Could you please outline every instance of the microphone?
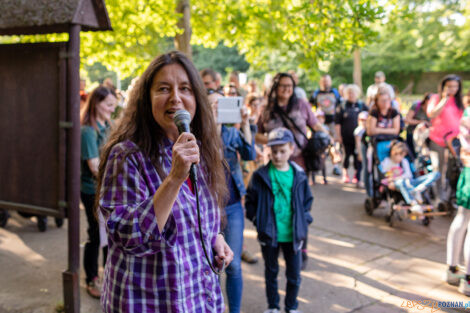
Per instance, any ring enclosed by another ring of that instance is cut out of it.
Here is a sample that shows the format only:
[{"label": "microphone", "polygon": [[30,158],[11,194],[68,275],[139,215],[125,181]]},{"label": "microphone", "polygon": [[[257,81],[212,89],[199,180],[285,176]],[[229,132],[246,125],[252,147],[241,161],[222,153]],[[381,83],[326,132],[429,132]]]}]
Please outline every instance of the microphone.
[{"label": "microphone", "polygon": [[[189,124],[190,126],[191,117],[189,112],[185,110],[179,110],[175,112],[174,117],[174,122],[178,129],[179,134],[183,133],[184,132],[189,132],[190,134],[190,129]],[[193,163],[190,168],[190,179],[192,184],[195,185],[197,182],[197,176],[195,164]]]}]

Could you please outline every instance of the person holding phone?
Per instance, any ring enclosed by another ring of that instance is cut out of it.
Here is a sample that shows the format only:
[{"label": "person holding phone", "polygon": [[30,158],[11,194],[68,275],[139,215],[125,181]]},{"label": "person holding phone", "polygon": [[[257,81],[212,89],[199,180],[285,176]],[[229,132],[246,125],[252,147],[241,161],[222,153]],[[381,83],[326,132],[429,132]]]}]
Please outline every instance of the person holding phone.
[{"label": "person holding phone", "polygon": [[[233,253],[220,232],[221,209],[225,202],[227,192],[220,140],[216,140],[216,125],[210,109],[204,85],[193,63],[182,52],[174,51],[155,58],[136,83],[129,98],[129,103],[103,151],[98,176],[99,208],[106,222],[109,247],[101,298],[103,312],[171,312],[175,313],[224,312],[224,303],[218,275],[212,271],[212,267],[222,268],[224,263],[229,265],[233,257]],[[182,109],[188,111],[191,117],[190,127],[193,133],[179,133],[174,121],[175,112]],[[199,226],[195,188],[189,177],[189,171],[193,163],[197,165],[197,184],[201,210],[201,221]],[[208,249],[208,261],[204,253],[201,238]]]},{"label": "person holding phone", "polygon": [[[435,171],[438,171],[444,174],[445,162],[446,138],[458,135],[459,131],[460,120],[463,114],[462,87],[460,76],[454,75],[448,75],[443,78],[440,87],[440,94],[433,95],[430,99],[427,108],[427,115],[431,121],[431,125],[429,134],[430,142],[429,147],[431,151],[431,160]],[[444,192],[442,183],[442,179],[439,179],[436,184],[438,191],[438,197],[444,201],[449,197]]]},{"label": "person holding phone", "polygon": [[[227,203],[224,209],[226,218],[226,224],[223,230],[227,242],[234,254],[233,260],[226,270],[227,277],[226,282],[226,287],[230,313],[239,313],[241,308],[243,281],[241,267],[241,257],[243,246],[244,214],[244,209],[242,205],[242,198],[246,193],[243,177],[238,155],[244,160],[254,160],[256,157],[254,135],[256,132],[256,126],[250,128],[248,112],[245,107],[241,107],[240,112],[241,117],[240,130],[233,127],[229,127],[218,122],[217,125],[217,134],[222,139],[224,156],[225,160],[229,167],[226,172],[226,180],[230,195]],[[208,96],[216,121],[218,117],[218,101],[224,99],[221,94],[215,92]]]}]

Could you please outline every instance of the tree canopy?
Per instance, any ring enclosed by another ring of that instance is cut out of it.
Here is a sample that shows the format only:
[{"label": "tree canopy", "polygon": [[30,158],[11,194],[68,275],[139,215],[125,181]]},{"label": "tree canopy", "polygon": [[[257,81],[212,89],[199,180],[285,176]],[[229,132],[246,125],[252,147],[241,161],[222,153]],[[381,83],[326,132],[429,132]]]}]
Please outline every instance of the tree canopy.
[{"label": "tree canopy", "polygon": [[[373,81],[374,71],[381,70],[386,72],[388,80],[402,88],[406,87],[411,78],[419,78],[421,73],[433,71],[468,71],[470,67],[470,0],[466,3],[453,0],[429,1],[420,1],[400,0],[399,4],[405,9],[396,15],[390,14],[388,19],[379,23],[373,28],[377,30],[378,36],[364,47],[362,54],[362,69],[366,80]],[[333,59],[331,71],[339,81],[348,81],[352,72],[352,62],[349,57],[342,57]]]},{"label": "tree canopy", "polygon": [[[276,64],[269,63],[271,54],[295,60],[301,67],[308,68],[315,67],[318,61],[333,52],[350,50],[354,46],[362,46],[375,34],[371,29],[372,23],[383,16],[384,10],[378,4],[378,0],[333,0],[329,1],[273,0],[194,0],[190,2],[191,10],[192,44],[215,48],[220,42],[229,47],[236,46],[255,69],[272,69]],[[114,32],[82,33],[82,57],[89,64],[99,61],[110,68],[118,70],[123,76],[134,75],[140,72],[154,56],[171,48],[173,44],[167,39],[173,37],[182,30],[177,28],[177,22],[181,15],[176,13],[176,0],[107,0],[107,6]]]}]

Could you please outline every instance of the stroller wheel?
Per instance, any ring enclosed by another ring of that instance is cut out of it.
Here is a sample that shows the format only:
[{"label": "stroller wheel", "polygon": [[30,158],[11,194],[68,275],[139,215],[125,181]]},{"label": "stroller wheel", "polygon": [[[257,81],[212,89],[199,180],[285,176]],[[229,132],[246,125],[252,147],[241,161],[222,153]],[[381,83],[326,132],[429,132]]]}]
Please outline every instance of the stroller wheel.
[{"label": "stroller wheel", "polygon": [[365,201],[364,205],[366,213],[370,216],[372,216],[374,208],[375,208],[373,199],[369,198],[368,197]]},{"label": "stroller wheel", "polygon": [[64,223],[64,219],[62,218],[55,218],[55,223],[58,228],[61,228],[62,227]]},{"label": "stroller wheel", "polygon": [[40,232],[45,232],[47,229],[47,216],[37,216],[37,226]]},{"label": "stroller wheel", "polygon": [[6,225],[10,216],[8,210],[0,209],[0,227],[4,228]]},{"label": "stroller wheel", "polygon": [[428,218],[427,216],[422,220],[422,224],[425,226],[429,226],[430,222],[429,216]]}]

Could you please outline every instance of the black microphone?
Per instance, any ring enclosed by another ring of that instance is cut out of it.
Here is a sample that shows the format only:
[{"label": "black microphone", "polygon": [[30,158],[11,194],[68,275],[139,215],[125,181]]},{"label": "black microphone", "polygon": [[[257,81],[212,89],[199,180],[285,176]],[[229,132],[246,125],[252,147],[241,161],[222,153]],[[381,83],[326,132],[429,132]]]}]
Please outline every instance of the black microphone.
[{"label": "black microphone", "polygon": [[[179,110],[175,112],[174,117],[174,122],[178,129],[179,133],[180,134],[184,132],[189,132],[190,134],[190,129],[189,124],[190,126],[191,117],[189,112],[185,110]],[[193,185],[195,185],[197,181],[197,177],[195,164],[193,163],[190,168],[190,179]]]}]

